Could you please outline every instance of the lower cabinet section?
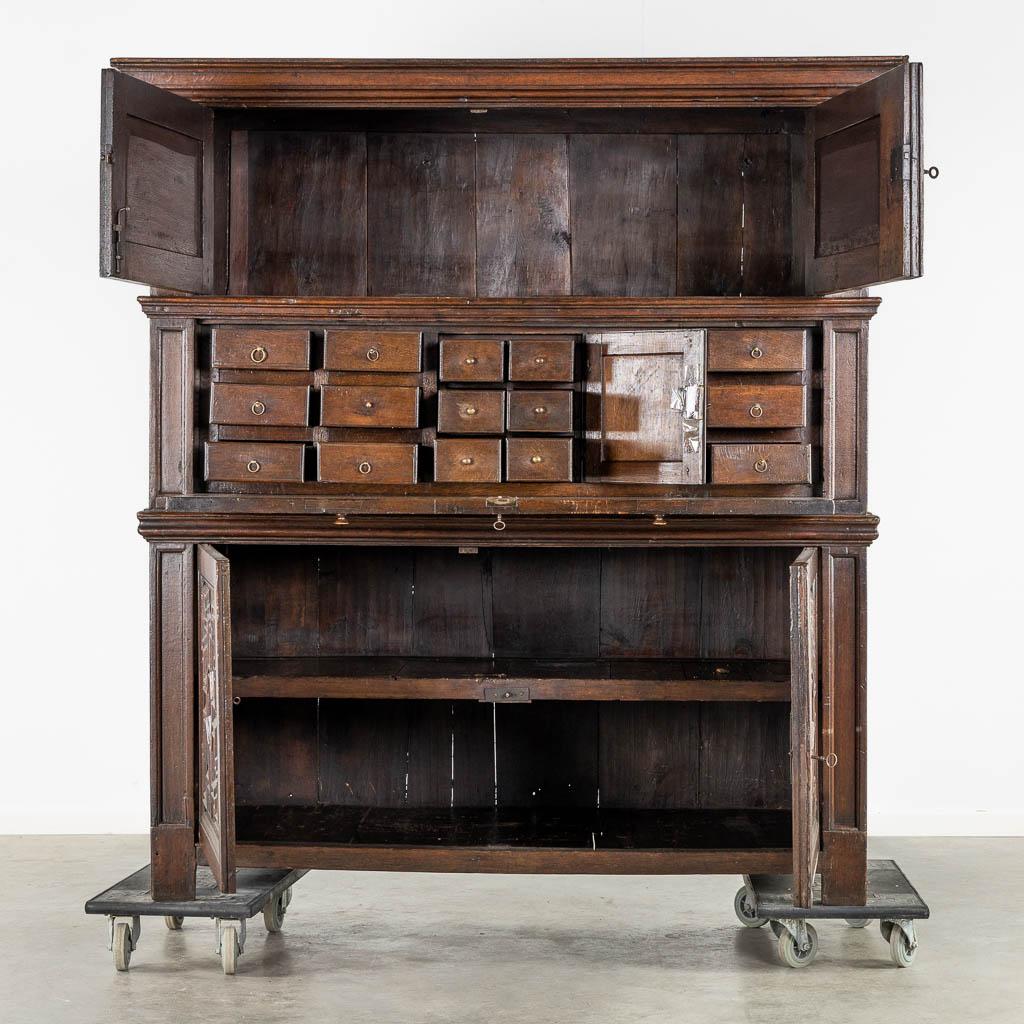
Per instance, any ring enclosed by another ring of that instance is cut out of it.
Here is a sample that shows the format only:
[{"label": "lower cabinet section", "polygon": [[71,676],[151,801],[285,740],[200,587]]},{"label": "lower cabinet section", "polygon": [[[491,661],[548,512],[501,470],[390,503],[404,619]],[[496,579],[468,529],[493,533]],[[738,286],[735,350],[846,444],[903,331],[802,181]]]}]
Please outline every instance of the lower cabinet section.
[{"label": "lower cabinet section", "polygon": [[214,814],[204,834],[207,857],[227,879],[237,865],[438,870],[812,872],[818,853],[817,549],[741,548],[672,549],[508,548],[460,553],[452,548],[201,546],[199,561],[216,584],[200,581],[203,726],[199,768],[203,791],[228,802],[230,819]]}]

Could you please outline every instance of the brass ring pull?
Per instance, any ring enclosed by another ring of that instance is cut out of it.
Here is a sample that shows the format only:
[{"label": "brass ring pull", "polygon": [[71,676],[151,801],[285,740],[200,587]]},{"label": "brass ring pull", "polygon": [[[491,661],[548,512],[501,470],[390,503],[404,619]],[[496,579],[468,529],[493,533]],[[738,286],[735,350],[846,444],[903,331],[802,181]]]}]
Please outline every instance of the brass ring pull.
[{"label": "brass ring pull", "polygon": [[546,357],[542,356],[536,356],[534,359],[534,363],[538,365],[543,365],[546,361]]},{"label": "brass ring pull", "polygon": [[363,475],[366,475],[370,473],[372,469],[372,465],[368,461],[364,461],[359,463],[357,468],[359,473]]},{"label": "brass ring pull", "polygon": [[232,701],[233,705],[236,706],[240,705],[242,699],[238,696],[233,696]]},{"label": "brass ring pull", "polygon": [[247,464],[247,468],[248,472],[253,473],[257,473],[261,470],[261,465],[258,461],[254,460],[250,460]]},{"label": "brass ring pull", "polygon": [[477,358],[474,356],[469,356],[465,358],[464,363],[467,365],[475,365],[477,362]]},{"label": "brass ring pull", "polygon": [[756,419],[762,417],[764,411],[761,405],[756,403],[750,408],[749,413],[751,417]]},{"label": "brass ring pull", "polygon": [[498,514],[497,518],[492,525],[494,530],[500,532],[505,530],[507,525],[503,519],[501,514]]},{"label": "brass ring pull", "polygon": [[366,357],[368,361],[374,362],[378,361],[380,357],[380,353],[378,349],[374,348],[369,348],[366,353]]},{"label": "brass ring pull", "polygon": [[460,459],[461,464],[467,466],[472,465],[474,461],[472,457],[467,456]]},{"label": "brass ring pull", "polygon": [[364,408],[367,410],[372,410],[374,407],[374,402],[369,400],[364,402]]},{"label": "brass ring pull", "polygon": [[251,408],[252,413],[257,416],[262,416],[266,411],[266,407],[262,401],[257,400],[252,403]]},{"label": "brass ring pull", "polygon": [[756,345],[751,348],[750,353],[751,358],[756,359],[762,358],[763,354],[763,350],[758,346]]},{"label": "brass ring pull", "polygon": [[470,416],[476,415],[477,411],[476,407],[470,406],[465,408],[465,415]]},{"label": "brass ring pull", "polygon": [[542,406],[536,406],[533,411],[537,415],[542,415],[546,413],[546,407]]},{"label": "brass ring pull", "polygon": [[769,467],[766,459],[761,458],[754,463],[754,468],[757,473],[766,473]]},{"label": "brass ring pull", "polygon": [[823,761],[826,767],[833,768],[837,766],[838,762],[838,755],[834,752],[832,752],[824,756],[820,755],[816,755],[817,759]]},{"label": "brass ring pull", "polygon": [[251,361],[258,364],[263,362],[267,357],[267,351],[263,346],[258,346],[253,348],[250,354]]},{"label": "brass ring pull", "polygon": [[536,455],[531,456],[530,461],[533,464],[539,464],[544,461],[542,456],[534,454]]}]

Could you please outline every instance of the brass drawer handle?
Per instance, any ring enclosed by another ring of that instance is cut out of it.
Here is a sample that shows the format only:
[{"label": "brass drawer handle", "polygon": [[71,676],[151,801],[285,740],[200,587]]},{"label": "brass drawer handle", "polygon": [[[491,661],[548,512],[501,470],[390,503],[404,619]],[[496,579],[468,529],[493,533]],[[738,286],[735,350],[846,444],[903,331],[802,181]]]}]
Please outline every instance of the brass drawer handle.
[{"label": "brass drawer handle", "polygon": [[538,406],[533,409],[534,414],[539,415],[543,415],[547,412],[546,407],[542,406]]},{"label": "brass drawer handle", "polygon": [[467,356],[464,360],[465,365],[475,365],[477,362],[477,357],[473,356]]},{"label": "brass drawer handle", "polygon": [[763,354],[763,350],[758,346],[756,345],[751,348],[750,353],[751,358],[756,359],[762,358]]},{"label": "brass drawer handle", "polygon": [[476,415],[477,411],[476,407],[470,406],[465,408],[465,415],[470,416]]},{"label": "brass drawer handle", "polygon": [[749,413],[751,417],[756,419],[762,417],[764,411],[761,405],[756,403],[750,407]]},{"label": "brass drawer handle", "polygon": [[764,473],[768,471],[768,463],[765,459],[761,458],[754,463],[754,470],[758,473]]},{"label": "brass drawer handle", "polygon": [[534,359],[534,363],[538,365],[543,365],[546,361],[546,357],[542,356],[536,356]]},{"label": "brass drawer handle", "polygon": [[268,354],[266,349],[262,346],[258,346],[253,348],[250,354],[251,361],[258,364],[266,360]]},{"label": "brass drawer handle", "polygon": [[262,401],[257,400],[252,403],[251,408],[252,413],[256,416],[262,416],[266,411],[266,406]]},{"label": "brass drawer handle", "polygon": [[380,353],[378,349],[374,348],[369,348],[366,353],[366,357],[368,361],[374,362],[378,361],[380,357]]},{"label": "brass drawer handle", "polygon": [[364,461],[359,463],[357,468],[359,473],[363,475],[368,475],[372,470],[372,464],[366,461]]},{"label": "brass drawer handle", "polygon": [[248,472],[253,473],[257,473],[261,470],[261,465],[258,461],[253,459],[248,462],[247,467]]},{"label": "brass drawer handle", "polygon": [[544,461],[542,456],[538,455],[532,455],[529,461],[533,464],[539,464]]},{"label": "brass drawer handle", "polygon": [[374,407],[374,402],[369,400],[364,402],[364,408],[367,410],[372,410]]},{"label": "brass drawer handle", "polygon": [[467,456],[460,459],[461,464],[467,466],[474,464],[474,459]]}]

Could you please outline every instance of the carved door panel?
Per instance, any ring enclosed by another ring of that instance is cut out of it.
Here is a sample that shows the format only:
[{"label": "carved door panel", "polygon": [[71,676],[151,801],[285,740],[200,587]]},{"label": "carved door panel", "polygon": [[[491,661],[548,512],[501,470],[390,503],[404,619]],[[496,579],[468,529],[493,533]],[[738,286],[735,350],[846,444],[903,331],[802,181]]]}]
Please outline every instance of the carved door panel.
[{"label": "carved door panel", "polygon": [[228,559],[209,545],[199,545],[197,549],[197,584],[199,651],[198,701],[199,709],[199,838],[202,849],[222,892],[235,892],[235,813],[230,614],[230,579]]},{"label": "carved door panel", "polygon": [[805,548],[790,567],[791,661],[791,767],[794,876],[793,891],[795,906],[810,906],[821,841],[820,818],[819,701],[819,548]]},{"label": "carved door panel", "polygon": [[809,293],[818,294],[921,276],[922,169],[921,164],[921,65],[905,63],[812,109],[808,139],[808,173],[813,224],[809,225],[807,263]]},{"label": "carved door panel", "polygon": [[648,331],[594,334],[587,337],[586,477],[587,481],[672,484],[701,484],[704,480],[704,366],[705,332],[698,330]]},{"label": "carved door panel", "polygon": [[215,281],[214,172],[214,112],[205,107],[123,73],[107,69],[102,77],[100,274],[158,287],[193,292],[223,291],[222,282]]}]

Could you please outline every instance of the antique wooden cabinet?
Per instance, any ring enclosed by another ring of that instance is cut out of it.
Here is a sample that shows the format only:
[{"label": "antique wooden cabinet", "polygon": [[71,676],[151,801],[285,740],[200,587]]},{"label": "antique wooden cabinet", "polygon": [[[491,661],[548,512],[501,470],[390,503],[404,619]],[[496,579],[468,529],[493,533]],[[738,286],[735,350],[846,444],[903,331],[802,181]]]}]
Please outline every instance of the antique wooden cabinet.
[{"label": "antique wooden cabinet", "polygon": [[866,552],[878,525],[866,506],[866,334],[878,304],[865,287],[921,274],[920,68],[901,57],[741,60],[436,61],[116,60],[103,74],[101,274],[145,284],[152,350],[151,497],[139,520],[152,554],[152,857],[154,894],[188,899],[201,856],[231,892],[237,867],[593,873],[792,872],[799,906],[819,873],[826,904],[865,902]]}]

